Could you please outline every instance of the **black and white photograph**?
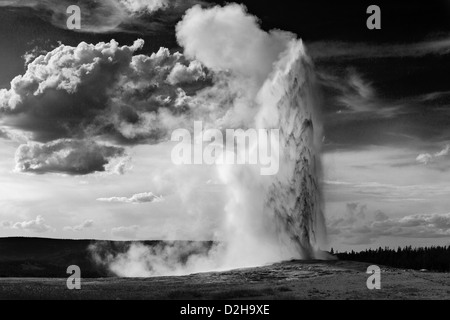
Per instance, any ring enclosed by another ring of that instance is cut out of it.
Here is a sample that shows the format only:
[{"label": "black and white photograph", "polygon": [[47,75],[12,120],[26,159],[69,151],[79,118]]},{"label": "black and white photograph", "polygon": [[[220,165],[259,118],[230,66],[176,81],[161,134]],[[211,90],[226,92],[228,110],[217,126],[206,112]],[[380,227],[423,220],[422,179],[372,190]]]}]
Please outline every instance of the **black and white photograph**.
[{"label": "black and white photograph", "polygon": [[[303,0],[299,1],[213,0],[0,0],[0,300],[139,300],[190,301],[170,309],[174,316],[194,318],[233,318],[238,315],[277,316],[276,301],[325,300],[450,300],[450,0],[414,1]],[[223,302],[206,305],[206,300]]]}]

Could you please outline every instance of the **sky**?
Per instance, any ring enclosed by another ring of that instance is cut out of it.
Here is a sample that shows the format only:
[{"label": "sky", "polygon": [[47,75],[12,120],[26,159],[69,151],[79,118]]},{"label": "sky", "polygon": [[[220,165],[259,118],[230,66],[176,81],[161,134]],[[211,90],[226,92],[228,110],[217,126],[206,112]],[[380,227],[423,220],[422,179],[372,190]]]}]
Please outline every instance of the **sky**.
[{"label": "sky", "polygon": [[[198,49],[185,31],[191,26],[177,24],[191,6],[213,7],[215,3],[204,1],[140,1],[136,0],[78,1],[82,14],[82,31],[67,30],[65,25],[67,1],[0,0],[0,236],[33,236],[59,238],[211,240],[222,220],[227,194],[214,169],[207,166],[176,167],[169,161],[173,143],[167,140],[167,133],[187,122],[186,112],[209,119],[235,124],[237,120],[226,113],[220,105],[200,105],[193,112],[189,106],[207,101],[212,95],[225,105],[228,98],[220,91],[218,76],[211,70],[219,66],[243,61],[241,72],[254,72],[251,58],[230,57],[221,51],[227,46],[213,48],[207,67],[193,59]],[[260,18],[257,22],[263,30],[284,30],[302,39],[313,61],[322,99],[323,143],[323,194],[329,241],[328,246],[338,250],[361,250],[369,247],[443,245],[450,244],[450,110],[450,2],[380,1],[382,30],[368,30],[366,9],[371,3],[363,1],[299,1],[261,5],[261,1],[244,1],[248,14]],[[264,32],[256,31],[248,39],[266,38]],[[242,32],[247,32],[246,20],[242,20]],[[214,88],[201,95],[201,88]],[[194,29],[199,40],[203,31]],[[264,76],[265,70],[255,69]]]}]

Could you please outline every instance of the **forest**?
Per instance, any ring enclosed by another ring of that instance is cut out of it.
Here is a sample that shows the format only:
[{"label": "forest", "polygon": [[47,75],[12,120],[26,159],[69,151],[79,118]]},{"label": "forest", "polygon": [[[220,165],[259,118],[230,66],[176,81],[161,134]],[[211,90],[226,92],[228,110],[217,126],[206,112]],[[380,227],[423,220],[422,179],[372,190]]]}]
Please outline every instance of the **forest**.
[{"label": "forest", "polygon": [[414,248],[410,246],[402,248],[392,249],[388,247],[375,249],[368,249],[364,251],[358,252],[353,251],[349,252],[335,252],[332,248],[330,253],[331,253],[338,257],[341,260],[345,260],[365,262],[398,268],[444,272],[450,272],[450,246],[439,246]]}]

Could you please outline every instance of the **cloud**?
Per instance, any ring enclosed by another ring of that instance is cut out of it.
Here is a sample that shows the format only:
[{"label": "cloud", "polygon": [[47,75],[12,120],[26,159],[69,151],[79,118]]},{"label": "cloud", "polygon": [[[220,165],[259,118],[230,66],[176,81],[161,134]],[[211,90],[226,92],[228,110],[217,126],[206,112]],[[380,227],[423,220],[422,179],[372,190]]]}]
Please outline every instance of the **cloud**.
[{"label": "cloud", "polygon": [[[201,68],[198,62],[189,62],[178,52],[171,54],[169,50],[164,48],[149,56],[135,54],[144,44],[143,40],[137,40],[130,46],[121,46],[112,39],[109,43],[88,44],[83,42],[75,47],[61,45],[45,55],[41,55],[28,65],[25,74],[15,77],[11,82],[11,89],[0,89],[0,108],[1,120],[4,125],[31,132],[34,140],[44,142],[64,138],[81,138],[99,136],[121,143],[131,144],[147,142],[152,143],[166,139],[172,129],[181,127],[190,109],[186,104],[187,96],[208,85],[209,79],[205,79],[202,73],[196,74]],[[207,110],[207,106],[197,108],[198,114],[202,114],[202,110]],[[182,65],[188,65],[184,70]],[[178,84],[172,86],[169,82]]]},{"label": "cloud", "polygon": [[216,253],[217,247],[203,242],[166,242],[148,246],[142,243],[137,242],[133,243],[128,247],[126,252],[114,252],[108,245],[103,242],[98,242],[88,247],[95,262],[106,267],[116,275],[120,277],[145,277],[175,275],[184,275],[216,269],[218,265],[209,257]]},{"label": "cloud", "polygon": [[126,239],[135,239],[140,228],[136,225],[131,225],[133,226],[122,226],[114,228],[112,228],[111,233],[113,236]]},{"label": "cloud", "polygon": [[158,10],[166,8],[169,6],[169,0],[119,0],[120,3],[124,5],[129,12],[146,12],[151,13]]},{"label": "cloud", "polygon": [[353,120],[359,121],[365,118],[373,119],[374,117],[379,118],[391,118],[399,114],[404,106],[404,102],[392,101],[381,98],[373,84],[354,68],[347,68],[344,73],[331,70],[320,70],[318,73],[318,79],[326,95],[328,112],[331,113],[330,120],[335,121],[339,115],[338,119]]},{"label": "cloud", "polygon": [[12,222],[8,221],[2,221],[1,224],[2,227],[7,228],[11,227],[12,226]]},{"label": "cloud", "polygon": [[365,210],[367,209],[367,205],[362,205],[358,203],[347,203],[347,210],[350,216],[351,217],[355,217],[363,219],[365,218]]},{"label": "cloud", "polygon": [[94,225],[94,221],[92,220],[85,220],[84,222],[78,225],[74,226],[67,226],[62,229],[65,231],[83,231],[87,229],[92,227]]},{"label": "cloud", "polygon": [[206,74],[204,68],[200,62],[196,61],[193,61],[187,66],[178,62],[177,62],[171,72],[167,78],[167,82],[172,85],[176,85],[180,83],[189,83],[201,80],[206,78]]},{"label": "cloud", "polygon": [[444,197],[450,192],[450,186],[447,184],[421,184],[403,185],[387,184],[375,182],[368,182],[362,183],[358,182],[338,181],[325,181],[325,188],[332,190],[338,185],[339,190],[345,190],[352,194],[362,195],[366,197],[372,197],[379,201],[385,202],[419,201],[423,201],[426,199]]},{"label": "cloud", "polygon": [[353,215],[349,215],[343,218],[333,218],[328,221],[328,230],[330,234],[343,243],[357,245],[366,245],[374,243],[378,238],[385,237],[416,238],[444,238],[450,236],[450,213],[444,214],[421,214],[411,215],[400,218],[391,218],[382,211],[378,210],[374,214],[374,219],[370,220],[365,217]]},{"label": "cloud", "polygon": [[[265,32],[260,29],[256,18],[247,14],[244,6],[232,5],[222,8],[202,9],[199,5],[189,11],[177,27],[177,40],[186,47],[183,54],[163,48],[149,56],[136,53],[145,43],[140,38],[132,44],[120,46],[115,40],[93,44],[82,42],[75,47],[63,44],[28,63],[25,73],[14,78],[9,89],[0,89],[0,122],[4,126],[29,133],[33,141],[58,145],[62,139],[71,140],[96,139],[122,145],[132,145],[144,143],[156,143],[167,140],[173,130],[181,127],[192,128],[192,119],[205,121],[209,126],[234,127],[253,120],[256,108],[252,108],[256,91],[272,69],[272,65],[294,36],[280,31]],[[56,155],[58,162],[51,158],[51,153],[39,152],[41,158],[33,160],[27,155],[32,148],[31,142],[18,151],[17,167],[19,171],[47,172],[53,171],[71,173],[109,170],[113,156],[95,163],[83,164],[74,168],[61,163],[61,154]],[[238,36],[228,44],[218,41],[208,29],[225,29],[225,34],[218,33],[223,40],[231,36]],[[189,34],[193,31],[198,31],[202,42]],[[123,171],[124,164],[119,164],[115,171]],[[213,23],[205,28],[204,19]],[[236,80],[237,77],[249,77],[247,80]],[[221,49],[229,45],[230,49],[225,52]],[[80,152],[74,151],[70,154],[75,157]],[[249,92],[251,87],[255,89],[252,96]],[[227,18],[234,19],[231,26]],[[203,60],[193,60],[197,55]],[[250,42],[246,34],[252,36]]]},{"label": "cloud", "polygon": [[344,217],[330,219],[328,223],[328,234],[332,235],[341,233],[341,228],[347,228],[356,224],[365,219],[365,212],[367,208],[367,205],[362,205],[358,203],[347,203],[346,206],[347,209],[346,214]]},{"label": "cloud", "polygon": [[130,203],[135,204],[141,203],[145,203],[160,202],[165,200],[162,196],[157,196],[155,195],[151,192],[144,192],[146,193],[142,193],[136,194],[128,198],[126,197],[118,197],[102,198],[98,198],[97,201],[110,202]]},{"label": "cloud", "polygon": [[[154,33],[163,31],[180,18],[183,13],[190,7],[197,3],[206,4],[202,1],[198,0],[105,0],[101,1],[81,0],[75,2],[68,0],[23,0],[17,1],[1,0],[0,6],[13,7],[27,7],[33,9],[34,13],[42,19],[49,22],[56,27],[63,29],[67,29],[66,21],[69,15],[66,13],[67,7],[74,4],[80,6],[81,20],[81,29],[74,32],[101,33],[119,32],[136,33]],[[160,19],[155,19],[156,14]]]},{"label": "cloud", "polygon": [[374,214],[374,220],[377,221],[385,221],[389,219],[389,216],[385,214],[385,213],[380,210],[377,210]]},{"label": "cloud", "polygon": [[442,150],[436,153],[435,156],[436,157],[440,157],[447,156],[450,152],[450,145],[446,145],[446,147]]},{"label": "cloud", "polygon": [[448,155],[449,155],[450,151],[450,145],[446,145],[446,147],[440,151],[433,154],[428,153],[424,153],[417,156],[416,161],[422,164],[427,165],[433,162],[437,162]]},{"label": "cloud", "polygon": [[417,156],[416,161],[418,162],[426,165],[427,164],[433,159],[433,157],[432,155],[427,153],[428,154],[421,154]]},{"label": "cloud", "polygon": [[414,43],[398,44],[393,43],[381,45],[372,45],[365,43],[354,43],[334,41],[320,41],[307,43],[308,53],[316,60],[327,60],[331,59],[335,60],[348,59],[348,60],[355,59],[391,58],[412,57],[421,57],[429,55],[445,55],[450,53],[450,38],[443,37]]},{"label": "cloud", "polygon": [[29,231],[37,233],[43,233],[54,229],[48,225],[45,224],[45,222],[44,218],[40,215],[38,215],[35,220],[26,221],[13,223],[14,224],[10,224],[12,229],[20,229]]},{"label": "cloud", "polygon": [[178,23],[176,30],[177,40],[184,49],[184,53],[188,58],[200,60],[207,68],[217,71],[231,70],[233,73],[256,78],[260,81],[264,81],[272,70],[273,64],[287,48],[288,42],[296,37],[292,33],[276,30],[266,32],[262,30],[256,17],[248,14],[244,6],[236,4],[230,4],[224,7],[217,6],[209,9],[203,9],[197,5],[187,11],[182,21]]},{"label": "cloud", "polygon": [[9,136],[7,132],[2,130],[1,128],[0,131],[0,139],[9,139]]},{"label": "cloud", "polygon": [[15,159],[16,163],[15,170],[19,172],[25,172],[41,174],[44,173],[60,173],[72,175],[83,175],[98,172],[104,172],[112,159],[126,157],[125,148],[103,145],[99,144],[93,141],[85,140],[60,139],[46,144],[31,142],[22,145],[17,149]]}]

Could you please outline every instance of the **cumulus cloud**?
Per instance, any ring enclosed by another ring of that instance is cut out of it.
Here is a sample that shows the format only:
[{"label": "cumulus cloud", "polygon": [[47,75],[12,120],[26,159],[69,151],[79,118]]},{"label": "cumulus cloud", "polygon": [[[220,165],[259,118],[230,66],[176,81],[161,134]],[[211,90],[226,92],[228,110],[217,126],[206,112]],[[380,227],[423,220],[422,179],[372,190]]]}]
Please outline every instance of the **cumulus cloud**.
[{"label": "cumulus cloud", "polygon": [[93,227],[94,223],[94,221],[92,220],[85,220],[84,222],[78,225],[74,226],[67,226],[62,229],[65,231],[83,231],[89,228]]},{"label": "cumulus cloud", "polygon": [[131,225],[133,226],[122,226],[114,228],[111,229],[111,233],[113,236],[125,239],[135,239],[140,228],[136,225]]},{"label": "cumulus cloud", "polygon": [[196,61],[193,61],[187,66],[178,62],[177,62],[171,72],[167,78],[167,82],[173,85],[176,85],[180,83],[189,83],[201,80],[206,78],[206,74],[204,68],[200,62]]},{"label": "cumulus cloud", "polygon": [[43,233],[54,229],[45,223],[45,219],[40,215],[38,215],[35,220],[26,221],[13,223],[9,223],[10,227],[14,229],[20,229],[29,231],[37,233]]},{"label": "cumulus cloud", "polygon": [[[179,127],[192,128],[192,119],[201,120],[215,127],[235,127],[252,121],[255,111],[253,99],[256,93],[250,94],[250,87],[259,88],[261,80],[270,72],[272,64],[286,47],[292,35],[276,31],[268,33],[260,30],[256,18],[247,14],[243,6],[233,5],[222,8],[204,9],[195,6],[177,27],[177,39],[186,46],[185,55],[163,48],[149,56],[136,53],[145,43],[139,39],[132,44],[120,46],[115,40],[93,44],[81,43],[75,47],[62,44],[44,55],[40,55],[27,65],[26,72],[14,78],[9,89],[0,89],[0,103],[1,125],[28,133],[33,141],[58,144],[61,139],[81,140],[94,138],[118,144],[157,143],[168,139],[171,132]],[[86,166],[80,164],[80,168],[66,168],[54,159],[31,160],[27,155],[32,147],[28,145],[18,149],[17,167],[19,171],[41,172],[54,170],[69,173],[109,170],[112,165],[110,161],[102,161]],[[207,42],[202,44],[188,35],[191,30],[204,29],[203,19],[214,22],[210,28],[225,28],[228,15],[235,20],[227,36],[240,35],[235,41],[243,45],[230,44],[231,49],[222,57],[213,57],[218,52],[223,52],[222,47],[227,45],[219,42],[209,33],[199,34]],[[247,27],[255,38],[250,46],[244,32]],[[118,163],[113,170],[123,173],[124,163]],[[252,78],[245,80],[237,80],[236,75]],[[193,61],[197,55],[203,59]],[[208,63],[214,70],[208,70]]]},{"label": "cumulus cloud", "polygon": [[420,154],[417,156],[416,161],[424,165],[427,165],[433,162],[437,162],[443,158],[449,155],[450,151],[450,145],[446,145],[446,147],[440,151],[433,154],[427,153]]},{"label": "cumulus cloud", "polygon": [[342,217],[329,219],[331,220],[328,223],[328,234],[332,235],[335,234],[340,234],[342,229],[345,229],[355,225],[362,221],[366,218],[365,212],[367,208],[366,204],[352,203],[346,203],[346,214]]},{"label": "cumulus cloud", "polygon": [[151,192],[146,192],[144,193],[139,193],[132,196],[128,198],[129,197],[118,197],[102,198],[98,198],[97,201],[110,202],[130,203],[134,204],[145,203],[159,202],[164,201],[164,197],[155,195]]},{"label": "cumulus cloud", "polygon": [[37,46],[35,46],[35,47],[25,53],[22,57],[24,60],[25,67],[26,66],[30,63],[35,60],[35,58],[39,56],[39,55],[43,55],[47,53],[47,51],[42,49]]},{"label": "cumulus cloud", "polygon": [[185,55],[190,58],[199,60],[207,67],[213,70],[230,70],[236,74],[240,74],[249,77],[253,77],[263,82],[272,70],[273,64],[287,48],[289,41],[295,38],[293,34],[277,30],[266,32],[260,28],[256,17],[248,14],[244,6],[236,4],[230,4],[224,7],[217,6],[206,10],[197,5],[187,11],[181,22],[177,26],[177,40],[184,49]]},{"label": "cumulus cloud", "polygon": [[93,141],[85,140],[60,139],[46,144],[31,142],[21,145],[17,150],[15,158],[16,165],[15,170],[19,172],[25,172],[41,174],[44,173],[60,173],[72,175],[83,175],[95,172],[102,172],[106,170],[106,167],[112,159],[126,156],[124,148],[99,144]]},{"label": "cumulus cloud", "polygon": [[149,12],[153,12],[169,6],[169,0],[119,0],[127,9],[128,11],[133,12],[143,12],[141,11]]},{"label": "cumulus cloud", "polygon": [[[208,84],[203,74],[196,74],[201,68],[197,62],[188,62],[179,52],[172,53],[164,48],[149,56],[135,54],[144,44],[143,40],[137,40],[130,46],[121,46],[112,39],[109,43],[88,44],[83,42],[75,47],[61,45],[45,55],[41,55],[28,65],[25,74],[15,77],[11,82],[11,89],[0,89],[0,111],[3,123],[12,127],[31,132],[34,140],[45,142],[62,138],[102,136],[123,143],[156,142],[166,138],[170,129],[179,128],[190,108],[182,103],[186,101],[180,94],[191,95]],[[185,71],[180,65],[188,65]],[[175,86],[166,81],[168,77]]]},{"label": "cumulus cloud", "polygon": [[[164,48],[149,56],[136,53],[145,43],[139,39],[132,44],[120,46],[115,40],[93,44],[81,43],[75,47],[62,44],[44,55],[40,55],[27,65],[26,72],[14,78],[9,89],[0,89],[0,105],[1,123],[6,126],[29,133],[34,141],[49,143],[64,139],[82,140],[94,138],[120,144],[156,143],[166,140],[174,129],[182,127],[192,128],[192,119],[202,120],[216,127],[235,127],[253,119],[254,94],[249,94],[251,86],[256,90],[267,76],[281,52],[285,50],[293,35],[279,31],[265,32],[260,29],[256,18],[247,14],[245,7],[238,5],[232,5],[222,8],[202,9],[199,5],[190,10],[177,26],[177,39],[185,48],[184,55]],[[26,161],[18,161],[18,171],[40,171],[45,159],[39,160],[34,169],[29,169],[33,161],[24,156]],[[17,151],[20,159],[22,154],[27,154],[32,147],[26,146]],[[76,168],[58,168],[55,170],[75,174]],[[209,30],[225,29],[225,34],[219,33],[217,38]],[[94,165],[93,171],[104,170],[104,162],[100,165]],[[236,75],[252,78],[245,80],[236,80]],[[123,171],[124,164],[119,164],[115,171]],[[55,159],[48,159],[52,164],[48,169],[53,170]],[[191,37],[193,31],[198,32],[198,37]],[[231,25],[227,18],[233,18]],[[222,40],[232,41],[225,44]],[[205,27],[205,21],[211,24]]]},{"label": "cumulus cloud", "polygon": [[343,218],[331,218],[328,222],[328,226],[329,234],[335,237],[346,244],[361,245],[366,245],[371,244],[381,237],[424,238],[444,238],[450,236],[450,213],[444,214],[421,214],[411,215],[400,218],[391,218],[382,211],[378,210],[374,212],[373,219],[354,215],[349,215]]}]

